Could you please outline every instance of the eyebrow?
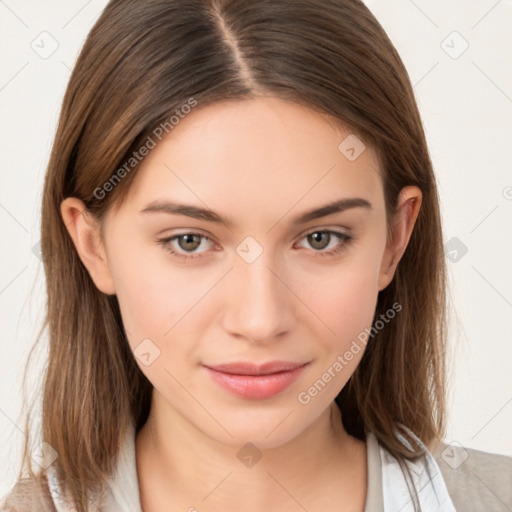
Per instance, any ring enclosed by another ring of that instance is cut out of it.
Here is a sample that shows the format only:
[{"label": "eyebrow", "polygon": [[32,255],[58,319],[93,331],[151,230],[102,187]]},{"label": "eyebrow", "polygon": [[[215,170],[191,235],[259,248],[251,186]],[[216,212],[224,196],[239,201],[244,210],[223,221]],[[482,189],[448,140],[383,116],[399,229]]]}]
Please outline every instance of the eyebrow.
[{"label": "eyebrow", "polygon": [[[156,200],[151,202],[139,212],[142,213],[163,213],[188,216],[195,219],[224,224],[231,229],[235,224],[231,218],[224,217],[212,210],[191,205],[184,204],[167,200]],[[291,220],[291,226],[297,226],[313,220],[354,208],[364,208],[371,211],[373,208],[370,202],[363,198],[344,198],[313,209],[302,213]]]}]

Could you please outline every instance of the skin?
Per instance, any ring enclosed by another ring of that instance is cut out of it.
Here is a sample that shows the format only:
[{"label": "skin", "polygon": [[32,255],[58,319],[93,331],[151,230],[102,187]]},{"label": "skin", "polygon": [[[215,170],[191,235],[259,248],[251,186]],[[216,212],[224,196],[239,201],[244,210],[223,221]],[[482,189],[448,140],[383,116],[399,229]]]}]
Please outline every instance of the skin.
[{"label": "skin", "polygon": [[[120,211],[106,216],[103,239],[98,225],[78,198],[67,198],[61,205],[62,216],[80,257],[100,291],[117,295],[132,350],[148,338],[161,353],[148,367],[135,359],[154,387],[150,417],[136,437],[136,458],[142,506],[146,512],[165,510],[243,510],[247,512],[266,510],[330,510],[363,511],[366,493],[366,444],[345,433],[339,409],[333,401],[360,362],[363,349],[307,404],[299,403],[297,394],[308,389],[348,348],[360,332],[371,327],[379,290],[388,286],[410,238],[421,204],[421,191],[415,186],[402,189],[393,223],[393,236],[387,241],[383,187],[378,159],[369,146],[352,162],[337,147],[352,132],[330,117],[287,101],[270,97],[260,97],[243,102],[220,103],[194,109],[144,159]],[[241,360],[259,362],[278,360],[310,362],[295,382],[278,395],[262,400],[238,398],[214,383],[202,364],[218,364]],[[231,229],[225,225],[166,213],[139,213],[154,199],[169,199],[213,210],[235,222]],[[293,227],[289,221],[303,212],[349,196],[367,199],[373,208],[353,208]],[[196,254],[195,260],[173,257],[156,239],[192,232],[211,237],[193,247],[177,240],[168,244],[177,252]],[[250,264],[238,255],[235,249],[250,235],[264,251]],[[263,457],[250,469],[240,462],[236,454],[248,441],[255,445]],[[313,240],[305,235],[328,228],[354,237],[349,243],[335,237]],[[339,245],[344,249],[331,256],[318,255]]]}]

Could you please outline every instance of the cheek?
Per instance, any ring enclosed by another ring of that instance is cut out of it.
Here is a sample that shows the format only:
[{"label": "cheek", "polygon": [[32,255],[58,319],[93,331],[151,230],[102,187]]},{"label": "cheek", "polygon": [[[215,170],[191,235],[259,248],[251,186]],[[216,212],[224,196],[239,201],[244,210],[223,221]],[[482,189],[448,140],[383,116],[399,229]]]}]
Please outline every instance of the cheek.
[{"label": "cheek", "polygon": [[301,286],[307,299],[306,303],[319,320],[314,320],[324,334],[316,339],[323,339],[329,345],[335,345],[338,350],[342,350],[345,345],[350,345],[351,340],[372,323],[378,296],[378,271],[380,263],[375,255],[380,253],[375,249],[360,249],[350,254],[347,258],[336,265],[317,273],[315,279],[304,279]]},{"label": "cheek", "polygon": [[[171,257],[164,248],[154,245],[145,240],[138,240],[132,235],[129,243],[123,239],[114,240],[109,255],[112,261],[112,273],[123,322],[129,343],[136,356],[146,346],[160,356],[150,367],[141,366],[142,370],[148,377],[161,367],[171,368],[179,372],[182,360],[193,358],[194,340],[198,339],[210,323],[211,308],[205,307],[208,303],[208,294],[219,279],[218,274],[210,269],[187,268],[186,263],[181,266],[171,261]],[[148,344],[147,339],[151,340],[152,344]]]},{"label": "cheek", "polygon": [[114,238],[109,253],[111,271],[124,324],[132,346],[145,338],[153,339],[160,345],[165,336],[185,313],[185,310],[191,301],[194,287],[187,283],[187,274],[178,269],[172,270],[167,254],[163,248],[150,245],[147,240],[139,240],[132,236],[127,243],[124,239]]},{"label": "cheek", "polygon": [[299,403],[305,405],[311,404],[316,408],[327,407],[345,385],[357,367],[365,351],[378,297],[378,290],[376,279],[378,266],[368,256],[334,267],[330,276],[326,275],[316,282],[317,287],[309,285],[305,295],[308,299],[308,305],[322,321],[315,318],[308,325],[315,326],[310,333],[311,339],[315,340],[317,360],[297,397]]}]

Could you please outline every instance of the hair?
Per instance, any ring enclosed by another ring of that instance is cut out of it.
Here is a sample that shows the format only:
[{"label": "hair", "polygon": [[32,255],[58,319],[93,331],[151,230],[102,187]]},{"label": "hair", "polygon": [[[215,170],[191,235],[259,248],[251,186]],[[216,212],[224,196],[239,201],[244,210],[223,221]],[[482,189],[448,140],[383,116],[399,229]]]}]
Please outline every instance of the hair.
[{"label": "hair", "polygon": [[[334,117],[377,152],[384,191],[388,237],[400,190],[412,184],[422,191],[422,205],[408,245],[390,284],[378,294],[375,320],[399,302],[402,311],[370,340],[360,363],[336,399],[346,432],[362,441],[369,430],[400,463],[420,457],[426,448],[414,442],[408,450],[395,434],[401,424],[416,434],[427,446],[445,435],[446,274],[438,192],[421,120],[408,73],[389,37],[365,5],[359,0],[123,0],[111,0],[88,35],[69,80],[46,173],[42,202],[41,250],[46,280],[47,308],[42,330],[48,334],[49,352],[42,385],[41,438],[59,453],[53,467],[71,495],[78,512],[86,511],[91,489],[101,489],[120,449],[121,432],[131,423],[139,430],[148,418],[153,387],[136,364],[125,334],[117,297],[99,292],[78,255],[61,217],[60,204],[67,197],[78,197],[101,223],[107,212],[121,207],[139,165],[135,164],[107,193],[98,192],[164,122],[192,98],[200,108],[220,101],[245,101],[260,95],[288,100]],[[32,470],[29,438],[24,444],[23,463],[34,481],[44,483],[44,473]]]}]

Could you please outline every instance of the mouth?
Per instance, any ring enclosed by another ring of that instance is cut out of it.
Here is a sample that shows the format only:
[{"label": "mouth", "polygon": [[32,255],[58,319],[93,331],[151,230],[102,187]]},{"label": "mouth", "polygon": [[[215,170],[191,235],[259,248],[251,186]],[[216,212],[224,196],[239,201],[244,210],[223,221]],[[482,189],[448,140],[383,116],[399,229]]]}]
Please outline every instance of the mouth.
[{"label": "mouth", "polygon": [[272,397],[282,392],[295,381],[309,363],[297,362],[274,361],[260,365],[252,363],[240,362],[211,366],[204,365],[213,381],[219,385],[224,389],[239,397],[249,399],[264,399]]}]

